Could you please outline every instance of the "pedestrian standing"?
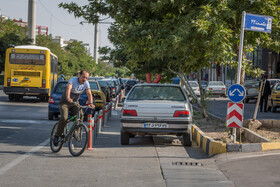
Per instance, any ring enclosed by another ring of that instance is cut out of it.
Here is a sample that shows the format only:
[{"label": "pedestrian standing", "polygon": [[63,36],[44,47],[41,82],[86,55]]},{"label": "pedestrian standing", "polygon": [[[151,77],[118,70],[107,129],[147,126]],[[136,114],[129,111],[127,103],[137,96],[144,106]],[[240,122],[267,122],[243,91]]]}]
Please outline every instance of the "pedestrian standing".
[{"label": "pedestrian standing", "polygon": [[265,74],[263,80],[260,82],[259,89],[262,81],[263,83],[263,89],[259,91],[262,91],[260,102],[260,111],[261,113],[264,109],[264,112],[267,112],[267,109],[268,97],[271,93],[271,90],[270,83],[267,79],[267,77]]}]

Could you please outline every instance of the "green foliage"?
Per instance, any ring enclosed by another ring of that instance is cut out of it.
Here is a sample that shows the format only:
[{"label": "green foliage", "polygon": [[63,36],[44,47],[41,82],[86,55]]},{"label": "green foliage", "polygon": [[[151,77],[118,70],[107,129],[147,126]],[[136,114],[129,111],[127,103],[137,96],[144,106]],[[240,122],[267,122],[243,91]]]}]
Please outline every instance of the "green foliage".
[{"label": "green foliage", "polygon": [[[108,15],[116,21],[109,29],[109,38],[116,48],[105,52],[110,55],[109,59],[114,61],[115,65],[120,67],[125,66],[132,72],[142,77],[148,72],[165,72],[169,67],[175,71],[187,73],[199,71],[202,67],[207,67],[211,61],[223,64],[228,64],[232,67],[237,66],[237,60],[238,52],[242,11],[246,11],[249,13],[268,15],[274,17],[272,34],[246,31],[245,36],[244,47],[248,48],[259,45],[273,50],[279,53],[280,29],[279,19],[280,9],[280,4],[279,0],[258,0],[254,1],[246,0],[228,0],[224,1],[216,0],[207,0],[203,1],[193,0],[179,0],[175,1],[171,0],[160,0],[156,1],[152,0],[89,0],[88,5],[80,7],[75,3],[61,3],[60,7],[64,8],[77,17],[82,17],[93,24],[98,21],[97,11],[101,15]],[[244,60],[244,68],[248,74],[258,75],[263,72],[258,69],[254,69]]]},{"label": "green foliage", "polygon": [[26,37],[25,32],[26,32],[25,28],[23,28],[15,24],[13,21],[9,20],[3,20],[5,21],[0,21],[0,74],[3,70],[4,72],[5,56],[6,50],[10,44],[17,46],[15,45],[27,45],[31,43],[31,40]]},{"label": "green foliage", "polygon": [[43,35],[40,35],[36,37],[36,45],[41,46],[47,47],[56,55],[57,55],[59,62],[61,63],[62,69],[59,73],[59,74],[63,74],[66,76],[72,76],[77,75],[77,74],[80,70],[85,69],[89,71],[90,73],[92,72],[95,65],[95,63],[92,57],[86,53],[86,49],[82,46],[81,42],[75,41],[72,42],[68,44],[65,48],[65,49],[61,48],[59,44],[53,41],[51,35],[47,36]]}]

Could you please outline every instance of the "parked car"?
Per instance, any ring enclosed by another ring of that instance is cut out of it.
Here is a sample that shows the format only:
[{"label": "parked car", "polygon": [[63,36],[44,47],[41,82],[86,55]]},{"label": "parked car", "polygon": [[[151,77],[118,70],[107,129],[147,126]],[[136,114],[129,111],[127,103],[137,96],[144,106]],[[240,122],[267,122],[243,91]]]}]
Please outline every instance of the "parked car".
[{"label": "parked car", "polygon": [[201,82],[201,86],[204,92],[204,90],[205,90],[208,84],[208,81],[201,81],[200,84]]},{"label": "parked car", "polygon": [[245,103],[248,103],[250,99],[251,100],[257,100],[259,91],[259,81],[255,80],[251,80],[249,81],[245,81],[244,85],[245,91],[246,89],[246,94]]},{"label": "parked car", "polygon": [[[87,82],[89,82],[91,90],[95,104],[96,107],[95,110],[98,111],[103,108],[106,103],[106,97],[99,84],[97,81],[90,80]],[[86,94],[82,94],[84,95],[80,97],[86,96],[85,97],[87,98],[85,99],[88,99]],[[83,102],[82,104],[84,104]]]},{"label": "parked car", "polygon": [[191,146],[191,138],[190,138],[193,110],[186,93],[180,85],[170,84],[137,84],[130,91],[124,103],[120,120],[121,120],[121,144],[125,145],[129,144],[129,139],[136,135],[159,135],[159,134],[183,136],[183,144],[187,146]]},{"label": "parked car", "polygon": [[[48,118],[49,120],[53,120],[54,116],[57,119],[60,114],[59,107],[59,103],[61,99],[61,97],[65,90],[67,86],[68,81],[61,81],[57,83],[51,93],[50,98],[49,96],[48,111]],[[80,105],[84,106],[88,103],[87,100],[87,95],[84,93],[80,95],[79,102]],[[93,114],[94,112],[94,110],[88,109],[85,111],[85,119],[88,114]]]},{"label": "parked car", "polygon": [[276,83],[280,82],[280,79],[267,79],[267,81],[269,81],[272,89],[272,86]]},{"label": "parked car", "polygon": [[279,108],[280,106],[280,82],[276,83],[273,86],[271,91],[271,95],[269,95],[268,100],[268,109],[269,111],[272,110],[272,112],[276,112],[277,108]]},{"label": "parked car", "polygon": [[[200,96],[200,92],[199,85],[197,81],[188,81],[195,94],[198,96]],[[187,94],[189,94],[188,91],[185,87],[184,85],[184,87],[186,90]]]},{"label": "parked car", "polygon": [[101,79],[104,81],[108,82],[110,89],[111,87],[112,92],[110,93],[112,93],[112,97],[116,97],[117,95],[116,89],[116,85],[114,81],[111,79]]},{"label": "parked car", "polygon": [[207,86],[205,90],[207,90],[205,91],[211,94],[216,95],[226,96],[226,87],[222,81],[209,81]]},{"label": "parked car", "polygon": [[109,86],[108,82],[102,80],[98,80],[98,82],[100,86],[106,97],[106,102],[110,102],[112,99],[112,91],[110,87]]},{"label": "parked car", "polygon": [[138,83],[136,80],[131,79],[127,81],[125,89],[125,96],[128,94],[132,87]]},{"label": "parked car", "polygon": [[117,79],[112,79],[114,82],[116,86],[116,94],[118,95],[121,91],[121,84],[119,80]]},{"label": "parked car", "polygon": [[124,89],[126,84],[129,79],[127,78],[121,78],[122,89]]}]

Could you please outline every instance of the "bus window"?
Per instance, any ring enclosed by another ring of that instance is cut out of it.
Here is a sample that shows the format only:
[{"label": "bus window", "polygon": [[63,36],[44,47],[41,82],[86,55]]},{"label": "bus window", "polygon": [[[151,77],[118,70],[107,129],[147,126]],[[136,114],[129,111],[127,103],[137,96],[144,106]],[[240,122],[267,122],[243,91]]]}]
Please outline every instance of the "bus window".
[{"label": "bus window", "polygon": [[19,53],[11,53],[10,56],[10,63],[13,64],[18,64],[35,65],[45,65],[45,55],[43,54],[39,54]]}]

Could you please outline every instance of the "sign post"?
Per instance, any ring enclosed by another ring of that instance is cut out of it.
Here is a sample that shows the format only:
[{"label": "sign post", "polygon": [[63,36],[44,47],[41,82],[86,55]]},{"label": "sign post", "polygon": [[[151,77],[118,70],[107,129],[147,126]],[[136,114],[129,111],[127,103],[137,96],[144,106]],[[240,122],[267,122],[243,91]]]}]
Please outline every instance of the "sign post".
[{"label": "sign post", "polygon": [[[246,96],[246,92],[244,87],[242,85],[238,84],[235,84],[229,87],[231,88],[228,89],[228,93],[227,93],[230,100],[235,103],[228,103],[228,114],[226,115],[229,115],[229,109],[232,104],[234,104],[241,105],[237,103],[242,101]],[[242,126],[243,116],[243,103],[241,109],[242,107],[242,115],[241,122],[240,120],[241,126],[240,124],[235,121],[235,124],[239,124],[240,125],[228,125],[229,116],[227,116],[227,126],[232,127],[233,127],[233,133],[232,131],[233,138],[233,142],[236,143],[236,128],[240,127]],[[232,113],[232,114],[234,117],[236,113]],[[240,111],[239,113],[241,113]]]},{"label": "sign post", "polygon": [[[260,15],[254,14],[249,14],[244,11],[242,12],[241,29],[240,39],[239,54],[238,59],[237,78],[237,85],[240,85],[241,72],[242,64],[243,44],[244,36],[244,30],[247,30],[260,32],[271,33],[272,26],[272,22],[273,18],[269,16]],[[236,128],[233,128],[233,141],[235,144],[236,140]],[[234,102],[239,102],[243,100],[244,98],[242,100],[238,101],[233,101],[228,93],[230,99]],[[232,94],[234,91],[235,90],[232,90]]]}]

